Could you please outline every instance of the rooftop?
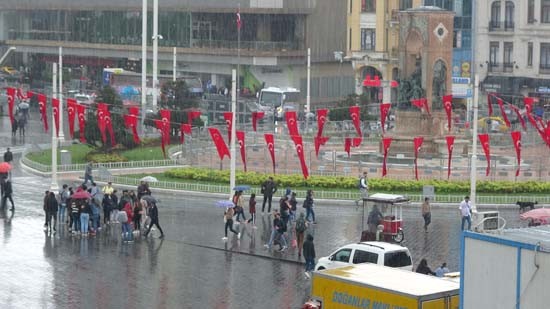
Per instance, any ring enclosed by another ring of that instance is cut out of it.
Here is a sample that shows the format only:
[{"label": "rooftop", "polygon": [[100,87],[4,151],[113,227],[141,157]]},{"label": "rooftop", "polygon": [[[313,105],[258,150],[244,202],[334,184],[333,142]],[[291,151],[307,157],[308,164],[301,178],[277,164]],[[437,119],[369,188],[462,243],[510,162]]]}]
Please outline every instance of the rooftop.
[{"label": "rooftop", "polygon": [[533,245],[535,246],[540,245],[542,251],[546,251],[550,252],[550,225],[543,225],[541,226],[525,228],[504,229],[501,234],[490,235],[494,237],[516,242]]}]

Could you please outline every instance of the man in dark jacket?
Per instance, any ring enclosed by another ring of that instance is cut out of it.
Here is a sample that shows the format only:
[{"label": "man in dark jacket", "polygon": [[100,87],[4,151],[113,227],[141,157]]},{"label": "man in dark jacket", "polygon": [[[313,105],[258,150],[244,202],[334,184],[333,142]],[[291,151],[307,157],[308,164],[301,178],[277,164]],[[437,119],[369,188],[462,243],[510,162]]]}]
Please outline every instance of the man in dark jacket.
[{"label": "man in dark jacket", "polygon": [[12,197],[13,190],[12,189],[12,185],[10,180],[5,179],[3,184],[2,193],[3,193],[2,200],[2,207],[5,207],[7,202],[7,200],[9,200],[11,204],[11,206],[10,210],[13,211],[14,211],[14,203]]},{"label": "man in dark jacket", "polygon": [[273,194],[277,191],[277,187],[272,177],[269,177],[269,179],[265,181],[262,185],[261,190],[261,194],[262,192],[264,196],[263,199],[262,210],[262,214],[263,216],[265,210],[266,200],[268,203],[268,213],[272,212],[271,211],[272,200]]},{"label": "man in dark jacket", "polygon": [[13,155],[11,151],[10,152],[10,148],[7,148],[7,150],[4,154],[4,158],[3,156],[4,162],[11,163],[12,160],[13,162]]},{"label": "man in dark jacket", "polygon": [[164,234],[162,229],[159,224],[158,211],[158,209],[156,203],[151,203],[149,207],[149,216],[151,220],[151,221],[145,234],[144,233],[144,237],[147,237],[153,225],[156,225],[161,234],[162,235],[158,237],[160,238],[164,238]]},{"label": "man in dark jacket", "polygon": [[144,181],[141,181],[140,184],[137,189],[137,199],[140,200],[142,196],[147,195],[151,195],[151,191],[150,191],[148,183]]},{"label": "man in dark jacket", "polygon": [[314,237],[310,234],[308,234],[306,240],[303,245],[303,255],[305,259],[305,274],[308,279],[310,276],[309,272],[313,271],[314,269],[315,262],[314,261],[316,256],[315,252],[315,248],[313,242]]},{"label": "man in dark jacket", "polygon": [[[54,192],[49,192],[47,197],[45,199],[46,222],[50,235],[52,232],[52,228],[54,233],[56,232],[57,218],[58,207],[58,203]],[[52,218],[53,220],[53,225],[52,222]]]}]

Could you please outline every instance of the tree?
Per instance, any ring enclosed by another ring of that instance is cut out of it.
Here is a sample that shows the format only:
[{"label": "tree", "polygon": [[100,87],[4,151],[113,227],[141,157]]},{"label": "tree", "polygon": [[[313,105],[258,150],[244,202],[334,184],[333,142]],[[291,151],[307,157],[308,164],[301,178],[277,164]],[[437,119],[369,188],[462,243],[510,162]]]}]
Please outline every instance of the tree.
[{"label": "tree", "polygon": [[349,107],[356,105],[359,105],[361,108],[361,115],[360,113],[361,120],[367,120],[371,118],[366,107],[369,102],[369,97],[364,94],[360,95],[352,94],[347,97],[342,101],[338,103],[336,107],[330,110],[329,116],[331,121],[336,121],[351,120],[349,111]]}]

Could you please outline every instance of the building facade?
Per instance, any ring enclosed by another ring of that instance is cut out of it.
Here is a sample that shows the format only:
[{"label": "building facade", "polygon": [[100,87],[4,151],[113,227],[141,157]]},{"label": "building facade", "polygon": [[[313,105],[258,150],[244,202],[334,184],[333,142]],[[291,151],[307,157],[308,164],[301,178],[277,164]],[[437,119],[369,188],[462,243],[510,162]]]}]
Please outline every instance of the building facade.
[{"label": "building facade", "polygon": [[[334,59],[334,51],[343,50],[346,42],[346,5],[341,1],[321,0],[317,1],[303,0],[288,1],[280,0],[230,0],[226,1],[204,0],[159,0],[159,34],[163,36],[159,43],[159,74],[172,75],[173,47],[177,48],[177,75],[182,76],[192,75],[201,77],[204,83],[221,87],[229,87],[231,70],[240,64],[242,85],[253,91],[262,85],[300,88],[305,97],[307,48],[311,48],[312,60],[312,81],[311,92],[312,100],[328,100],[344,96],[353,91],[352,73]],[[141,1],[75,0],[32,0],[28,1],[6,0],[0,3],[0,42],[7,46],[16,46],[16,61],[23,66],[35,65],[38,69],[57,61],[58,46],[63,46],[65,65],[76,70],[82,69],[97,82],[101,82],[101,71],[106,67],[123,67],[140,72],[142,15]],[[239,6],[242,21],[240,49],[238,58],[236,12]],[[148,20],[148,33],[152,34],[152,1],[149,1]],[[150,34],[148,46],[152,46]],[[149,48],[149,60],[153,56]]]},{"label": "building facade", "polygon": [[547,104],[550,94],[550,0],[492,0],[494,1],[476,1],[477,16],[476,20],[477,28],[475,39],[475,62],[476,70],[480,76],[482,91],[498,93],[509,103],[518,103],[522,100],[521,96],[529,96],[538,97],[541,103]]}]

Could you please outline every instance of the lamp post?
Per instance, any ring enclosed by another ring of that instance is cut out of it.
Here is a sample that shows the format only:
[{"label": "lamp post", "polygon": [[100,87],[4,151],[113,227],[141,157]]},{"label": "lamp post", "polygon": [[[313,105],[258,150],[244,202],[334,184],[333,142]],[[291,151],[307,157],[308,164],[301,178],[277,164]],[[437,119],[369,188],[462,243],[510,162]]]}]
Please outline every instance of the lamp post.
[{"label": "lamp post", "polygon": [[146,75],[147,73],[147,15],[148,9],[147,4],[148,6],[147,0],[142,0],[142,57],[141,80],[141,106],[142,110],[141,125],[143,132],[143,127],[145,116],[147,89]]},{"label": "lamp post", "polygon": [[[59,189],[57,181],[57,142],[55,124],[55,117],[52,111],[52,138],[51,142],[52,146],[51,150],[52,152],[51,156],[52,160],[51,165],[51,177],[52,175],[50,190],[53,192],[57,192]],[[52,97],[57,99],[57,63],[53,63],[52,70]]]},{"label": "lamp post", "polygon": [[472,212],[477,212],[476,201],[476,185],[477,169],[476,165],[477,157],[477,145],[478,123],[478,102],[479,80],[479,76],[476,74],[474,78],[474,89],[473,108],[472,131],[472,151],[471,160],[470,183],[470,199],[472,203]]},{"label": "lamp post", "polygon": [[158,72],[158,40],[163,38],[158,33],[158,0],[153,0],[153,38],[152,36],[153,42],[153,84],[152,88],[153,90],[153,109],[156,109],[157,105],[157,100]]},{"label": "lamp post", "polygon": [[58,113],[59,117],[59,140],[64,140],[63,119],[63,47],[59,46],[59,68],[58,72],[59,82],[59,86],[58,96],[59,102],[59,109]]},{"label": "lamp post", "polygon": [[236,116],[237,91],[237,74],[235,69],[232,69],[232,90],[231,92],[232,98],[231,102],[232,120],[231,136],[230,147],[230,194],[235,185],[236,171],[236,145],[235,141],[236,137],[236,126],[235,122]]}]

